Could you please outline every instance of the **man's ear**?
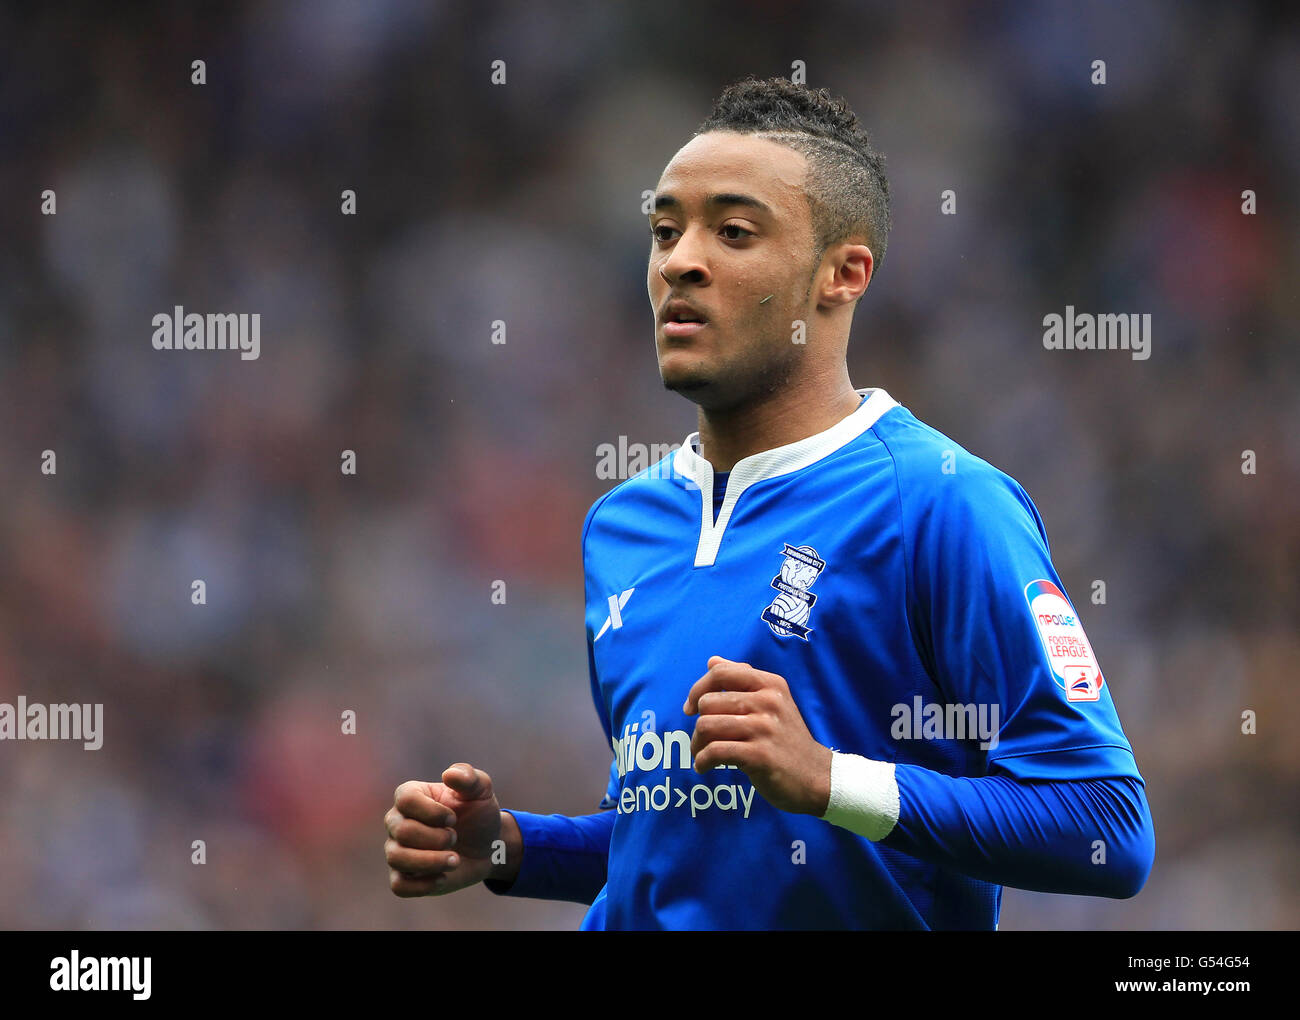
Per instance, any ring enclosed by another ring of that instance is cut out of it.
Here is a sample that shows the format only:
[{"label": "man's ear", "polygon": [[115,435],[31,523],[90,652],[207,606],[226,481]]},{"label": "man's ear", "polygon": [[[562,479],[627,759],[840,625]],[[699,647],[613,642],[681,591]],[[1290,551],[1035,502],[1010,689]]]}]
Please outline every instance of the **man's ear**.
[{"label": "man's ear", "polygon": [[863,241],[848,241],[831,248],[829,264],[834,271],[829,286],[823,287],[819,297],[822,302],[833,305],[856,303],[863,295],[869,285],[874,269],[874,257],[869,247]]},{"label": "man's ear", "polygon": [[864,241],[846,246],[845,261],[844,267],[846,271],[852,269],[852,287],[861,287],[852,300],[856,301],[867,289],[874,274],[875,257]]}]

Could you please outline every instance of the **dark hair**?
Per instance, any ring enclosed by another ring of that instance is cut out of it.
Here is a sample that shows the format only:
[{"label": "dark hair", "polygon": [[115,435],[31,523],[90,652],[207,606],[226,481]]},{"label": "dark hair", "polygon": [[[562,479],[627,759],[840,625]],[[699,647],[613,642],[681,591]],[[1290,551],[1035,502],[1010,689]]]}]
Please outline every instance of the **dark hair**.
[{"label": "dark hair", "polygon": [[813,266],[817,266],[828,247],[859,233],[865,236],[874,259],[873,273],[883,262],[890,225],[889,188],[884,169],[884,157],[873,149],[867,132],[843,98],[778,77],[758,81],[752,75],[728,85],[716,101],[709,117],[697,129],[694,136],[713,131],[729,131],[751,134],[777,142],[803,154],[809,162],[805,187],[816,248]]}]

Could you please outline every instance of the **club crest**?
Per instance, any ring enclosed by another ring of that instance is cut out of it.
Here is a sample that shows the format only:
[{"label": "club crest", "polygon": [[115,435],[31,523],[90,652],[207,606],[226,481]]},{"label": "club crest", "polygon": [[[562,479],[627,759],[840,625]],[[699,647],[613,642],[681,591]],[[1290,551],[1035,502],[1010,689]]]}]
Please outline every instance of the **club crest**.
[{"label": "club crest", "polygon": [[805,626],[818,597],[809,590],[826,565],[811,546],[794,547],[786,543],[782,551],[784,558],[778,575],[772,579],[771,585],[780,594],[761,612],[761,618],[778,637],[796,636],[806,641],[812,628]]}]

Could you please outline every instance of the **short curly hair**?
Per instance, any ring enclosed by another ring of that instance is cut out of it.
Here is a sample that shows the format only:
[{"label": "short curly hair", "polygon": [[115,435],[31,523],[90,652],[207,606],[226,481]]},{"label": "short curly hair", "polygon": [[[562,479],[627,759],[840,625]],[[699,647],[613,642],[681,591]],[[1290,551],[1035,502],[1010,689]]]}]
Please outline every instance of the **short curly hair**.
[{"label": "short curly hair", "polygon": [[812,89],[780,77],[758,80],[751,75],[727,86],[692,137],[717,130],[759,135],[802,153],[809,163],[805,189],[815,241],[814,268],[830,246],[857,235],[865,236],[873,257],[873,275],[883,262],[890,226],[889,187],[884,168],[884,157],[874,149],[865,129],[842,97],[833,96],[824,89]]}]

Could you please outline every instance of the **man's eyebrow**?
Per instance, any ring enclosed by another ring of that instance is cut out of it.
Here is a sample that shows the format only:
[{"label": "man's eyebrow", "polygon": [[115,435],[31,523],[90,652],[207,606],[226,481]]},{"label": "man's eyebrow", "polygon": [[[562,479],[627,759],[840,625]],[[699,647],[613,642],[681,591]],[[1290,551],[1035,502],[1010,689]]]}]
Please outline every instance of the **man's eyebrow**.
[{"label": "man's eyebrow", "polygon": [[[708,195],[705,199],[705,206],[713,208],[739,205],[756,209],[769,215],[773,215],[773,211],[767,204],[752,196],[740,193],[717,193]],[[681,208],[681,201],[670,193],[664,193],[656,196],[654,206],[656,211],[668,208]]]}]

